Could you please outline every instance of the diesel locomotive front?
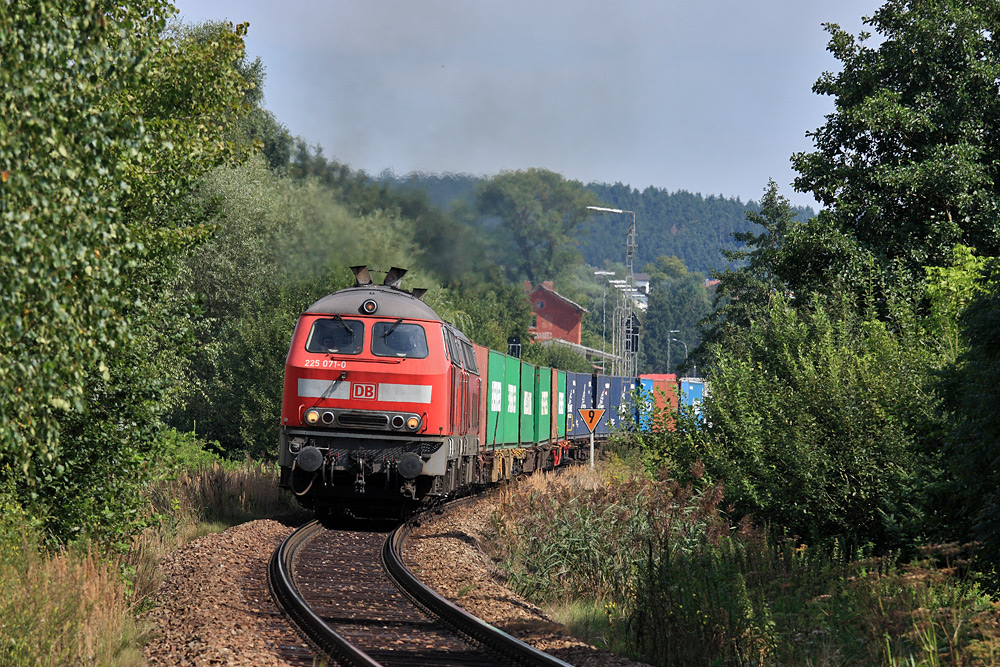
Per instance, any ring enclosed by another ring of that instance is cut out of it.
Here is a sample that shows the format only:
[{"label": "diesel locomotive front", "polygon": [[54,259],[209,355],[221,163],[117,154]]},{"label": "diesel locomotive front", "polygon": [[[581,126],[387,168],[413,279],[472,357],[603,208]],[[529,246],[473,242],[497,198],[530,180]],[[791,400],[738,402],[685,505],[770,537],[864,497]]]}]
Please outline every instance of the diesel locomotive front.
[{"label": "diesel locomotive front", "polygon": [[478,405],[480,381],[469,339],[441,319],[421,298],[422,290],[410,292],[399,288],[405,270],[392,268],[381,285],[374,285],[367,267],[353,267],[356,284],[321,298],[299,316],[286,360],[279,449],[280,485],[292,491],[303,506],[323,514],[335,509],[355,514],[379,514],[445,494],[479,480],[478,449],[472,406]]}]

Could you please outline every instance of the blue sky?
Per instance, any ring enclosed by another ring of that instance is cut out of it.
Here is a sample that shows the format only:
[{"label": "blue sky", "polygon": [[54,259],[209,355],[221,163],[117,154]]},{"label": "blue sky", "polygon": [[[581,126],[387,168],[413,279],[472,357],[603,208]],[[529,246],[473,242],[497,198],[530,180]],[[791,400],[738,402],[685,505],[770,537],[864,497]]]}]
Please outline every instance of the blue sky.
[{"label": "blue sky", "polygon": [[473,0],[183,0],[175,2],[185,23],[224,19],[250,23],[247,46],[250,57],[260,57],[266,67],[265,104],[292,133],[323,147],[325,155],[375,175],[388,168],[400,175],[413,171],[494,174],[505,169],[546,168],[583,182],[622,182],[642,190],[646,186],[758,200],[770,177],[793,204],[817,206],[810,195],[792,191],[791,153],[812,148],[806,133],[819,127],[833,108],[832,99],[815,95],[810,88],[823,71],[836,71],[839,63],[826,52],[828,37],[821,24],[835,22],[856,35],[881,3],[874,0],[841,0],[835,3],[806,0],[709,0],[680,2],[567,0],[484,2]]}]

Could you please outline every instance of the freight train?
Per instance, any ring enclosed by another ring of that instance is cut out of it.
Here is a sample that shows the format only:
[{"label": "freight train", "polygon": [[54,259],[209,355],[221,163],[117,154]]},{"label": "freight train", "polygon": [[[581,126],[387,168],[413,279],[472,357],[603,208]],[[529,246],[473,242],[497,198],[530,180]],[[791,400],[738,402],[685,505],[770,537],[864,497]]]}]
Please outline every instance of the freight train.
[{"label": "freight train", "polygon": [[603,438],[613,429],[635,426],[635,389],[640,385],[663,401],[676,396],[672,374],[634,378],[570,372],[532,365],[506,354],[476,345],[422,301],[423,290],[405,291],[399,286],[406,270],[391,268],[382,285],[375,285],[366,266],[354,267],[355,285],[320,298],[298,318],[286,360],[279,444],[280,485],[294,493],[300,504],[322,515],[336,511],[359,516],[386,515],[478,485],[494,483],[538,470],[546,470],[588,457],[590,431],[578,410],[605,409],[593,432]]}]

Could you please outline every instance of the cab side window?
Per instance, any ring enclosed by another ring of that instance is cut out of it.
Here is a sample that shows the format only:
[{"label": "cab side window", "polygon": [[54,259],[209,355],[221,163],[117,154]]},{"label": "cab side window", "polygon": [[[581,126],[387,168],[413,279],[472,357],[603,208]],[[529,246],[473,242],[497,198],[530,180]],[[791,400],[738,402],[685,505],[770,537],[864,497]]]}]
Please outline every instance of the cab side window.
[{"label": "cab side window", "polygon": [[465,366],[470,372],[478,374],[479,373],[476,362],[474,349],[467,341],[460,341],[465,361]]},{"label": "cab side window", "polygon": [[458,344],[453,332],[449,329],[445,328],[445,337],[449,355],[453,364],[460,366],[464,365]]}]

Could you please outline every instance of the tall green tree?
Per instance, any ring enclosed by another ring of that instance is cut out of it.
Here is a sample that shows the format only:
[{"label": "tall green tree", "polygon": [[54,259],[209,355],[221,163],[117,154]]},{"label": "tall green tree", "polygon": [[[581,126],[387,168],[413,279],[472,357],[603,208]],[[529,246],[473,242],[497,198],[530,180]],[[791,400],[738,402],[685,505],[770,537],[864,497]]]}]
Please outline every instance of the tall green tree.
[{"label": "tall green tree", "polygon": [[508,337],[515,336],[527,343],[532,314],[531,305],[521,286],[504,282],[500,269],[494,268],[489,271],[489,280],[462,288],[457,291],[456,308],[462,315],[452,318],[472,341],[496,350],[506,350]]},{"label": "tall green tree", "polygon": [[501,173],[479,187],[476,196],[477,209],[484,215],[497,217],[501,221],[497,229],[512,280],[526,278],[534,284],[553,277],[565,267],[579,262],[579,255],[574,242],[574,232],[591,213],[585,207],[598,204],[596,197],[578,182],[566,180],[562,175],[538,168]]},{"label": "tall green tree", "polygon": [[[896,286],[919,289],[924,267],[948,264],[952,246],[960,242],[988,255],[1000,254],[1000,103],[996,82],[1000,79],[1000,43],[996,38],[1000,7],[994,0],[889,0],[866,22],[881,38],[870,44],[868,32],[855,38],[835,24],[825,26],[831,36],[828,49],[843,64],[840,73],[826,73],[814,84],[814,92],[834,97],[835,108],[822,127],[810,133],[816,150],[794,154],[791,160],[798,173],[795,189],[813,193],[825,208],[818,216],[816,229],[846,236],[876,259],[875,267],[890,291]],[[845,273],[842,258],[830,256],[825,270]]]},{"label": "tall green tree", "polygon": [[162,301],[163,278],[177,255],[208,234],[197,222],[170,206],[200,176],[231,154],[223,136],[227,121],[241,112],[241,95],[233,63],[243,56],[242,27],[230,28],[200,47],[162,35],[173,8],[160,0],[135,0],[110,4],[89,0],[73,3],[17,0],[0,4],[0,280],[5,287],[0,322],[0,476],[12,482],[22,498],[57,537],[70,537],[89,527],[109,531],[126,529],[135,516],[141,479],[154,457],[153,431],[169,394],[173,368],[158,352],[168,348],[170,303]]},{"label": "tall green tree", "polygon": [[789,234],[796,226],[802,227],[794,218],[794,214],[787,199],[779,195],[776,183],[770,179],[758,212],[747,211],[746,218],[757,227],[751,231],[734,233],[734,239],[744,244],[741,249],[723,251],[724,255],[735,267],[716,274],[719,281],[715,291],[713,313],[706,319],[705,338],[707,342],[733,341],[733,330],[747,328],[754,318],[762,316],[775,297],[788,295],[794,289],[790,283],[802,267],[796,266],[796,270],[788,271],[789,265],[797,265],[790,255],[794,254],[788,247]]}]

